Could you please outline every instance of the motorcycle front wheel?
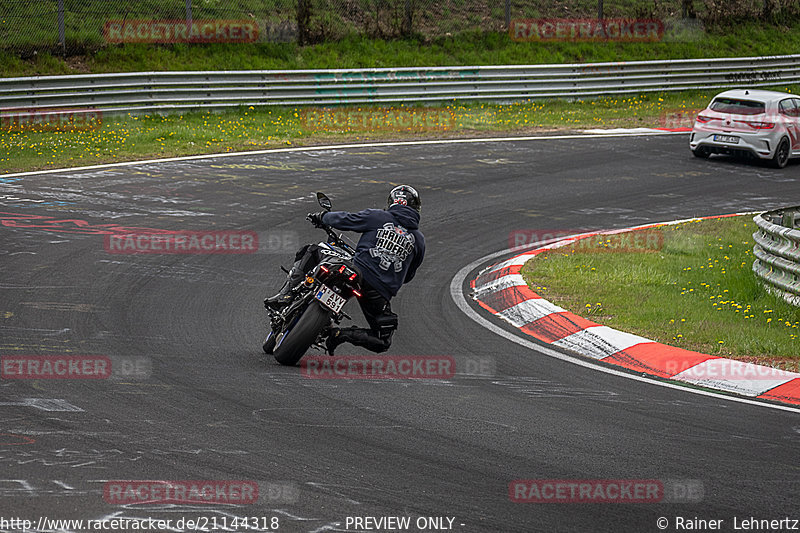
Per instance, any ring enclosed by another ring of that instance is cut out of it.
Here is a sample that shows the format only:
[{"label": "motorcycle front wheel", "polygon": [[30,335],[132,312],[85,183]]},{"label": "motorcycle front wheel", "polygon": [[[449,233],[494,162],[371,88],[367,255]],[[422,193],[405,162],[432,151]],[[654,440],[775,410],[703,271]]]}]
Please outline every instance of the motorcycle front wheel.
[{"label": "motorcycle front wheel", "polygon": [[272,354],[276,343],[276,337],[275,333],[271,330],[267,335],[264,342],[262,346],[263,350],[267,354]]},{"label": "motorcycle front wheel", "polygon": [[274,357],[280,364],[290,366],[296,365],[316,339],[324,327],[330,324],[330,311],[324,309],[314,300],[307,308],[297,322],[285,332],[277,342],[273,352]]}]

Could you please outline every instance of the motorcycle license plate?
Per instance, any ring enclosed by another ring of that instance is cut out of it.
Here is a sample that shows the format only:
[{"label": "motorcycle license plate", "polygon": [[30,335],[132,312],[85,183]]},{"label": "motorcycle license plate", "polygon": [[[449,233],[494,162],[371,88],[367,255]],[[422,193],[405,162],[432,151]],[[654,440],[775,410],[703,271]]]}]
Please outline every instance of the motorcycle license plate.
[{"label": "motorcycle license plate", "polygon": [[336,313],[340,312],[347,300],[325,285],[322,285],[320,289],[315,293],[315,298],[332,311]]},{"label": "motorcycle license plate", "polygon": [[721,135],[714,135],[714,141],[732,144],[738,144],[739,138],[735,136]]}]

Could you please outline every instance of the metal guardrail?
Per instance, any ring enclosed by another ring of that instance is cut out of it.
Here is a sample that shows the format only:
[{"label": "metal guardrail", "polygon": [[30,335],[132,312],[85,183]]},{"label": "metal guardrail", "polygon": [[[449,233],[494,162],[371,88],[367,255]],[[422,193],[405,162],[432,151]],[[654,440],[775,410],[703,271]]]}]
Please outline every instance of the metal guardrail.
[{"label": "metal guardrail", "polygon": [[756,259],[753,264],[753,272],[766,283],[768,289],[779,294],[789,303],[796,306],[800,306],[800,228],[800,206],[765,213],[755,216],[754,220],[759,230],[753,234],[756,243],[753,250]]},{"label": "metal guardrail", "polygon": [[510,102],[549,97],[578,97],[692,89],[711,89],[791,84],[800,81],[800,55],[764,57],[619,62],[586,64],[311,70],[152,72],[9,78],[0,79],[0,111],[15,112],[36,109],[37,113],[66,108],[99,109],[106,115],[149,112],[165,112],[195,109],[223,109],[237,106],[420,103],[451,101],[485,101]]}]

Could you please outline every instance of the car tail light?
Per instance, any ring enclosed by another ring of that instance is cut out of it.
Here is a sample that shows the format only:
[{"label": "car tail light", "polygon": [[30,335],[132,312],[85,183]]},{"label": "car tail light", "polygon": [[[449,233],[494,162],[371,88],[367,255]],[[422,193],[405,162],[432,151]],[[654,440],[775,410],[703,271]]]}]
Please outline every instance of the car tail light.
[{"label": "car tail light", "polygon": [[351,282],[352,281],[357,277],[357,275],[354,271],[351,276],[348,278]]},{"label": "car tail light", "polygon": [[352,291],[355,296],[359,298],[363,296],[362,295],[358,290],[354,289]]},{"label": "car tail light", "polygon": [[324,265],[320,265],[320,270],[321,270],[326,273],[329,273],[329,269]]},{"label": "car tail light", "polygon": [[763,129],[770,129],[774,128],[775,124],[776,123],[768,122],[749,122],[745,121],[746,125],[747,124],[754,129],[760,130]]},{"label": "car tail light", "polygon": [[712,120],[712,118],[711,117],[707,117],[702,115],[698,115],[696,119],[696,121],[702,123],[706,123]]}]

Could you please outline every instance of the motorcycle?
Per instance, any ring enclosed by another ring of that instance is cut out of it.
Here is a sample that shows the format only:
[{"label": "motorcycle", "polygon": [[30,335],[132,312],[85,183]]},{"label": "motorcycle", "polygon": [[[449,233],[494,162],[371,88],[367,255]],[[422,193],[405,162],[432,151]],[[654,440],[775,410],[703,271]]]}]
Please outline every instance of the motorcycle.
[{"label": "motorcycle", "polygon": [[[319,243],[320,261],[298,286],[292,289],[292,302],[279,310],[269,309],[270,329],[263,343],[264,352],[273,356],[282,365],[295,365],[312,346],[325,351],[324,343],[334,323],[339,325],[344,318],[352,320],[342,309],[352,297],[361,297],[361,274],[352,261],[356,250],[328,225],[318,226],[327,233],[327,239]],[[330,211],[332,206],[330,199],[324,193],[316,192],[318,203],[326,211]]]}]

